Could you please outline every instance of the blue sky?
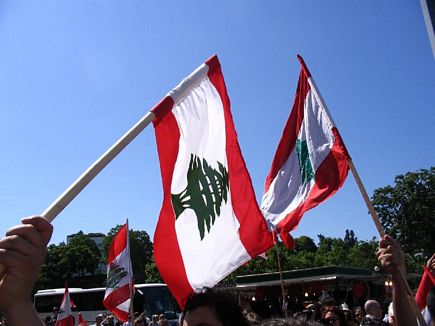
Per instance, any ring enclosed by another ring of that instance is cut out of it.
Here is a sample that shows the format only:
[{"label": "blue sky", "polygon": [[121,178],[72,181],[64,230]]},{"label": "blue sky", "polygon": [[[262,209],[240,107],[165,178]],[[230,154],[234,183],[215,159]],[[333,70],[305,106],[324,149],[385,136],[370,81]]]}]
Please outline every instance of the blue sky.
[{"label": "blue sky", "polygon": [[[3,0],[0,4],[0,178],[1,235],[24,216],[41,213],[97,158],[183,78],[214,53],[219,56],[231,101],[233,116],[241,147],[259,200],[262,194],[264,181],[293,100],[299,71],[297,52],[304,57],[339,129],[370,195],[374,189],[393,183],[395,175],[430,167],[435,161],[434,113],[435,105],[435,66],[419,1],[341,1],[288,0],[256,1],[129,0],[43,1]],[[66,240],[66,235],[80,231],[105,233],[129,217],[131,227],[153,235],[162,200],[162,186],[153,128],[150,126],[95,179],[54,221],[53,244]],[[307,235],[317,240],[317,234],[342,238],[346,229],[353,229],[360,240],[369,239],[377,233],[351,174],[342,189],[332,199],[306,214],[294,236]]]}]

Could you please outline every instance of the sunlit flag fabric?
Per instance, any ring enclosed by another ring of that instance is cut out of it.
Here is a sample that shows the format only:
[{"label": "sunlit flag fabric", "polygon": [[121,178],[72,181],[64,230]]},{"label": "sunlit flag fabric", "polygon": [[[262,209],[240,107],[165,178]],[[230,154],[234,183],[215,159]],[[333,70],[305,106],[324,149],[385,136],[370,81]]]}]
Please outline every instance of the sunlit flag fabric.
[{"label": "sunlit flag fabric", "polygon": [[262,200],[261,209],[268,223],[279,233],[282,240],[289,248],[294,248],[294,240],[288,233],[295,229],[306,211],[316,206],[331,196],[341,187],[345,180],[349,169],[347,160],[348,155],[339,133],[320,96],[308,70],[301,57],[298,56],[302,66],[293,106],[274,157],[270,171],[266,179],[265,190]]},{"label": "sunlit flag fabric", "polygon": [[240,150],[230,110],[230,104],[218,59],[214,55],[202,65],[164,98],[153,110],[156,116],[154,123],[161,169],[164,194],[164,199],[154,237],[154,253],[157,266],[164,280],[181,306],[189,294],[198,289],[212,286],[243,264],[269,249],[273,244],[272,236],[268,229],[255,198],[253,187]]},{"label": "sunlit flag fabric", "polygon": [[72,311],[71,309],[74,305],[71,300],[67,285],[65,285],[65,290],[62,302],[59,311],[56,322],[55,326],[74,326],[74,319],[72,315]]},{"label": "sunlit flag fabric", "polygon": [[426,307],[426,302],[427,296],[430,291],[435,285],[435,277],[432,273],[427,266],[423,266],[423,275],[420,282],[418,289],[415,295],[415,299],[419,308],[422,310]]},{"label": "sunlit flag fabric", "polygon": [[134,291],[133,276],[129,248],[128,223],[125,223],[120,229],[113,239],[108,253],[107,272],[107,282],[105,296],[103,302],[104,306],[116,316],[116,318],[124,322],[128,321],[129,312],[131,297]]}]

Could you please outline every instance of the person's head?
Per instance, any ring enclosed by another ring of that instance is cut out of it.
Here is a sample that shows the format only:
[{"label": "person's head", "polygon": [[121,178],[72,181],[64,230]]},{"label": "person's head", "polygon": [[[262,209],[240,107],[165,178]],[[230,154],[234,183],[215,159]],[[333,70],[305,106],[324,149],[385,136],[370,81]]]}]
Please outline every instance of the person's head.
[{"label": "person's head", "polygon": [[367,300],[364,306],[364,308],[367,314],[371,315],[378,319],[381,319],[382,317],[382,311],[380,303],[375,300]]},{"label": "person's head", "polygon": [[152,320],[153,322],[157,322],[159,319],[159,315],[155,314],[153,315],[152,316]]},{"label": "person's head", "polygon": [[182,313],[180,317],[180,326],[195,326],[205,324],[212,326],[233,326],[231,325],[247,326],[248,324],[244,317],[241,309],[234,298],[230,293],[214,291],[210,289],[205,289],[200,293],[194,294],[187,299]]},{"label": "person's head", "polygon": [[142,314],[137,317],[134,321],[134,326],[149,326],[146,323],[146,319],[145,314],[142,313]]},{"label": "person's head", "polygon": [[257,313],[250,311],[252,312],[246,312],[248,313],[244,314],[246,319],[250,325],[258,325],[262,319]]},{"label": "person's head", "polygon": [[354,308],[353,312],[354,318],[354,320],[358,323],[360,323],[362,320],[364,316],[364,313],[362,307],[358,306],[359,307]]},{"label": "person's head", "polygon": [[98,314],[100,315],[97,315],[95,320],[96,324],[97,325],[101,325],[102,322],[104,318],[103,314]]},{"label": "person's head", "polygon": [[335,306],[325,306],[323,307],[322,316],[322,320],[325,324],[330,325],[336,326],[343,325],[346,323],[343,312],[337,307]]}]

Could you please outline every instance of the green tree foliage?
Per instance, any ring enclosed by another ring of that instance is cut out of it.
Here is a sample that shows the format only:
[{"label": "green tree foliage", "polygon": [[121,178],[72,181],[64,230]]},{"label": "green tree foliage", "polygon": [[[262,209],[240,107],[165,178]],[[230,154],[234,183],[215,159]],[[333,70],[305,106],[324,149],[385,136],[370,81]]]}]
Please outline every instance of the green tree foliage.
[{"label": "green tree foliage", "polygon": [[346,229],[345,234],[344,241],[346,245],[346,246],[351,247],[355,244],[356,244],[358,240],[353,230],[350,230]]},{"label": "green tree foliage", "polygon": [[395,185],[379,188],[375,190],[372,198],[372,202],[376,211],[387,234],[397,239],[402,246],[406,254],[413,256],[423,254],[424,258],[430,257],[433,253],[435,246],[435,166],[428,169],[422,169],[415,172],[409,172],[403,175],[398,175],[395,179]]},{"label": "green tree foliage", "polygon": [[58,245],[53,244],[48,247],[46,259],[38,278],[37,282],[35,286],[37,289],[63,287],[64,281],[70,279],[74,276],[82,276],[88,274],[93,274],[101,261],[101,254],[97,246],[94,241],[81,231],[73,236],[68,245],[62,242]]},{"label": "green tree foliage", "polygon": [[378,240],[377,242],[374,237],[371,241],[363,241],[356,243],[350,247],[347,257],[347,262],[349,266],[365,268],[369,269],[373,269],[375,266],[379,266],[379,262],[378,262],[376,254],[378,247]]},{"label": "green tree foliage", "polygon": [[158,270],[154,260],[154,257],[152,257],[151,261],[145,264],[145,282],[148,283],[162,283],[163,281]]},{"label": "green tree foliage", "polygon": [[67,249],[65,243],[62,242],[58,245],[53,244],[48,247],[46,259],[41,271],[38,276],[35,286],[36,290],[42,289],[53,288],[59,288],[64,286],[65,279],[68,279],[70,272],[69,272],[67,255],[65,254]]},{"label": "green tree foliage", "polygon": [[266,254],[269,259],[256,258],[227,277],[224,282],[228,285],[235,285],[236,276],[242,275],[265,273],[278,271],[278,253],[280,259],[282,271],[289,270],[309,268],[335,265],[357,267],[372,269],[378,264],[376,253],[378,244],[373,238],[371,241],[358,241],[353,230],[347,230],[344,239],[327,237],[319,235],[319,242],[317,246],[311,237],[303,236],[295,239],[296,247],[294,251],[287,248],[280,242]]},{"label": "green tree foliage", "polygon": [[301,236],[295,239],[296,246],[295,248],[296,252],[302,252],[300,251],[311,252],[316,252],[317,250],[317,246],[312,238],[311,238],[307,236]]},{"label": "green tree foliage", "polygon": [[67,247],[68,248],[67,253],[69,257],[70,265],[70,269],[77,272],[80,275],[84,275],[87,273],[93,274],[95,270],[98,266],[101,261],[101,254],[96,244],[88,235],[84,235],[82,231],[70,237],[70,242]]},{"label": "green tree foliage", "polygon": [[348,247],[343,239],[326,237],[319,235],[319,244],[315,259],[315,265],[318,266],[341,265],[348,265],[347,259]]},{"label": "green tree foliage", "polygon": [[[141,275],[144,274],[144,271],[146,264],[152,261],[153,250],[152,243],[148,234],[146,231],[141,231],[129,230],[130,254],[132,263],[133,273]],[[108,250],[113,239],[113,238],[122,226],[123,225],[117,225],[116,227],[112,228],[104,239],[102,244],[103,250],[103,257],[104,261],[107,261]]]}]

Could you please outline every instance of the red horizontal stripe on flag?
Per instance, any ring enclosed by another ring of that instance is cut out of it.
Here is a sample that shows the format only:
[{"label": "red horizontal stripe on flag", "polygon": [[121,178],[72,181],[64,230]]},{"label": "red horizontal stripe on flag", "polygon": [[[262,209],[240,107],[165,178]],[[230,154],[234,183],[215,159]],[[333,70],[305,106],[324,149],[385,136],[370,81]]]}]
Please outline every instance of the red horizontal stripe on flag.
[{"label": "red horizontal stripe on flag", "polygon": [[115,307],[124,302],[130,298],[130,286],[131,285],[127,284],[123,286],[112,291],[108,296],[104,298],[103,303],[105,307],[109,310],[111,310]]}]

